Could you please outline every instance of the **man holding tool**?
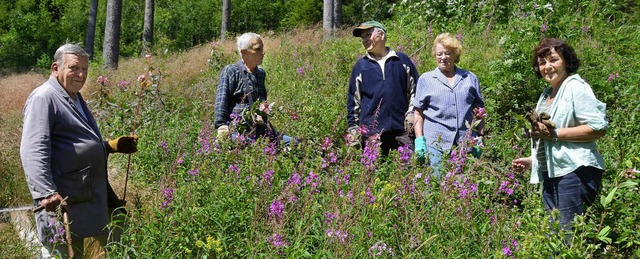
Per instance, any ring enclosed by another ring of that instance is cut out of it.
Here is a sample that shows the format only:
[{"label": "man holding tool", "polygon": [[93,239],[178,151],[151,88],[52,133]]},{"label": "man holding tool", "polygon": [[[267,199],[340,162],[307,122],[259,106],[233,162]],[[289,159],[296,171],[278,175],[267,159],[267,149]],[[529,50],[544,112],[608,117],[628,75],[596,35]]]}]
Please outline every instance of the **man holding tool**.
[{"label": "man holding tool", "polygon": [[[109,205],[123,205],[112,190],[107,178],[107,158],[109,153],[131,153],[137,151],[137,136],[124,136],[111,141],[103,141],[96,122],[79,92],[86,82],[88,69],[88,55],[80,46],[73,44],[65,44],[58,48],[54,56],[49,80],[34,90],[25,102],[23,126],[20,154],[28,185],[36,206],[43,209],[35,209],[36,229],[40,240],[49,254],[63,258],[82,258],[85,237],[94,237],[103,247],[107,243],[109,216]],[[72,238],[71,245],[73,249],[68,249],[69,238],[62,240],[66,236]],[[64,214],[69,216],[68,224],[61,219]],[[66,226],[67,230],[65,234],[60,233]]]}]

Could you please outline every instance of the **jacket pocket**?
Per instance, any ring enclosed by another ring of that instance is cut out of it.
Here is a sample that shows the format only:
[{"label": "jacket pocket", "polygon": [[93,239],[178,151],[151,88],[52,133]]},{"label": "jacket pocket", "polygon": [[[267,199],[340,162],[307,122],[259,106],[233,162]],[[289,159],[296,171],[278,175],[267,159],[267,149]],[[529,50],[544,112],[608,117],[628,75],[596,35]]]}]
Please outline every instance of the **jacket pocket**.
[{"label": "jacket pocket", "polygon": [[88,166],[80,170],[73,172],[60,174],[56,184],[58,191],[62,197],[68,197],[66,202],[70,204],[88,201],[92,199],[92,187],[91,166]]}]

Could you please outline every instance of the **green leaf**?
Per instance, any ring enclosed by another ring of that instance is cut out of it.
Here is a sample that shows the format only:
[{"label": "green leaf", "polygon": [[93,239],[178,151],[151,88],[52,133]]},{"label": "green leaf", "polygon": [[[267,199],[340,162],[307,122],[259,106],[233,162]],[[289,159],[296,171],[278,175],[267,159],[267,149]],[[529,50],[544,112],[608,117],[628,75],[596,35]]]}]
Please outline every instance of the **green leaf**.
[{"label": "green leaf", "polygon": [[612,239],[608,237],[607,237],[610,232],[611,228],[608,226],[606,226],[600,231],[598,235],[598,239],[608,244],[611,244]]},{"label": "green leaf", "polygon": [[606,208],[608,204],[612,201],[614,197],[618,187],[616,187],[612,189],[606,197],[605,196],[601,196],[601,205]]},{"label": "green leaf", "polygon": [[633,166],[633,164],[631,160],[627,159],[626,161],[625,159],[624,165],[628,168],[632,168]]},{"label": "green leaf", "polygon": [[628,180],[619,185],[619,188],[633,188],[637,186],[638,184],[638,183],[631,180]]}]

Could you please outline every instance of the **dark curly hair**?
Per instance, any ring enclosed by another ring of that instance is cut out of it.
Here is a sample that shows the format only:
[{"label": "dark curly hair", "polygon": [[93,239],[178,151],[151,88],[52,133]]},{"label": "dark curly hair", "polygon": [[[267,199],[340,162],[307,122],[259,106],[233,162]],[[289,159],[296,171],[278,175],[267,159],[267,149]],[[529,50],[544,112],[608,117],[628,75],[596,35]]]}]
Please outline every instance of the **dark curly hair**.
[{"label": "dark curly hair", "polygon": [[552,49],[556,51],[561,57],[565,64],[567,73],[570,75],[576,72],[580,65],[580,61],[575,53],[574,49],[565,42],[561,40],[553,38],[546,38],[541,40],[541,41],[538,45],[534,50],[533,60],[532,65],[535,72],[538,78],[542,78],[539,67],[538,58],[544,58],[550,55]]}]

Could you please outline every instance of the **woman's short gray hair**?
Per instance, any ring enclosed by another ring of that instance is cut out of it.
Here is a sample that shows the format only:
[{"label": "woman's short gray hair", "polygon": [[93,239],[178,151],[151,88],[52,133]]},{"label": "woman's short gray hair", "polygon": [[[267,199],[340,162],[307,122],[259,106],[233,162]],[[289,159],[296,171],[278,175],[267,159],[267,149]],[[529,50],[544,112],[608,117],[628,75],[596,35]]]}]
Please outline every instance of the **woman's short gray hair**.
[{"label": "woman's short gray hair", "polygon": [[54,55],[54,62],[58,64],[58,66],[63,66],[64,62],[64,55],[67,54],[72,54],[78,56],[83,56],[88,58],[89,56],[87,52],[81,47],[76,44],[68,43],[59,47],[56,51]]},{"label": "woman's short gray hair", "polygon": [[254,38],[258,38],[262,37],[258,34],[252,32],[248,32],[243,34],[237,38],[237,43],[238,53],[241,54],[241,50],[246,50],[250,48],[251,46],[252,41]]}]

